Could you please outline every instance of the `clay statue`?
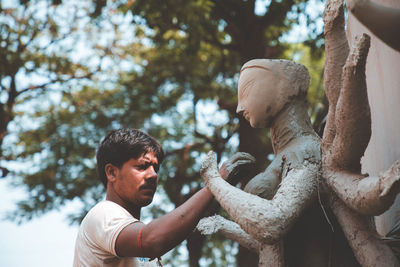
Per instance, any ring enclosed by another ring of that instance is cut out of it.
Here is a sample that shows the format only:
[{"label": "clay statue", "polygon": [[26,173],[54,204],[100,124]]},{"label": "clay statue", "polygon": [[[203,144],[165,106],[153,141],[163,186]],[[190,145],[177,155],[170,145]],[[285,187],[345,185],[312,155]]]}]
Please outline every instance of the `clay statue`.
[{"label": "clay statue", "polygon": [[[326,46],[325,89],[330,104],[327,122],[322,141],[313,130],[307,112],[307,103],[306,98],[309,80],[308,72],[304,66],[287,60],[258,59],[247,62],[241,69],[238,88],[238,105],[237,112],[243,115],[250,123],[252,127],[270,127],[275,158],[265,171],[254,177],[246,186],[243,191],[225,182],[219,175],[214,153],[210,152],[202,163],[201,174],[207,186],[221,205],[229,214],[234,222],[218,217],[204,218],[197,227],[206,235],[218,231],[246,246],[259,252],[259,266],[285,266],[284,241],[289,232],[305,217],[310,215],[309,209],[317,203],[320,210],[332,211],[358,262],[347,262],[347,266],[400,266],[391,249],[383,243],[370,223],[370,216],[381,214],[391,206],[400,189],[400,164],[396,161],[388,171],[378,177],[361,174],[360,160],[369,141],[371,130],[371,121],[365,81],[365,63],[369,47],[369,37],[364,35],[356,40],[356,44],[350,53],[344,27],[343,2],[336,0],[328,0],[324,14]],[[339,262],[309,263],[302,266],[344,266]],[[325,210],[321,202],[326,204]]]},{"label": "clay statue", "polygon": [[[307,112],[307,103],[306,98],[309,80],[308,72],[304,66],[285,60],[274,60],[258,59],[246,63],[242,68],[239,83],[238,95],[239,99],[237,111],[245,117],[253,127],[271,127],[271,139],[276,157],[267,169],[255,177],[247,184],[245,191],[252,194],[245,193],[236,188],[222,184],[215,186],[220,181],[213,175],[207,175],[207,171],[212,171],[210,165],[208,169],[203,168],[202,174],[212,192],[216,195],[217,199],[243,229],[262,244],[274,244],[278,242],[306,207],[317,198],[317,186],[321,163],[320,144],[320,139],[313,130]],[[273,250],[277,261],[273,266],[280,266],[283,261],[280,257],[280,244],[272,246],[266,245],[263,249]],[[233,202],[238,204],[225,206],[225,202]],[[263,266],[263,258],[260,256],[260,266]],[[208,164],[216,164],[210,158]],[[270,254],[267,261],[271,263]],[[257,208],[257,212],[250,207]]]},{"label": "clay statue", "polygon": [[385,43],[389,46],[396,50],[400,52],[400,9],[393,8],[384,6],[374,2],[370,0],[346,0],[347,6],[350,12],[365,26],[374,34]]},{"label": "clay statue", "polygon": [[210,156],[203,164],[202,174],[207,185],[220,203],[241,227],[246,232],[261,244],[260,249],[272,251],[276,262],[271,264],[271,253],[264,259],[260,253],[260,267],[268,263],[272,266],[283,266],[283,260],[279,242],[302,213],[307,206],[316,200],[318,183],[321,166],[320,139],[313,129],[307,113],[307,103],[306,98],[309,80],[308,72],[304,66],[285,60],[277,60],[257,59],[246,63],[242,68],[239,81],[238,94],[239,99],[237,112],[243,115],[250,123],[252,127],[271,127],[271,139],[276,157],[265,171],[259,174],[248,183],[245,188],[246,193],[235,187],[229,187],[213,173],[216,169],[214,160]]}]

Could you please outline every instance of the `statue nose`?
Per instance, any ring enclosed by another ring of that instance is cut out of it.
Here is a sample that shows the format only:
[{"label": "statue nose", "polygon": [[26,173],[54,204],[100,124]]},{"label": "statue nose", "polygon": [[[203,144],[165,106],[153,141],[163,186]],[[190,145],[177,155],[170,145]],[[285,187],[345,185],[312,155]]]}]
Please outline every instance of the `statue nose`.
[{"label": "statue nose", "polygon": [[242,116],[244,111],[243,107],[240,105],[238,105],[236,111],[236,113]]}]

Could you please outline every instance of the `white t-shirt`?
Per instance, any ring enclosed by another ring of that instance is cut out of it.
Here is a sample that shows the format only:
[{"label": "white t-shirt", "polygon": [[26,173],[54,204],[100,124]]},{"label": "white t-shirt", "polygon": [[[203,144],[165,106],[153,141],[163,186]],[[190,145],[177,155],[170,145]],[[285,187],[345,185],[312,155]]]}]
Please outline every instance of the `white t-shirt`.
[{"label": "white t-shirt", "polygon": [[116,239],[123,228],[130,224],[139,221],[120,205],[111,201],[102,201],[92,208],[85,217],[81,224],[76,241],[74,259],[73,267],[151,267],[156,266],[155,261],[148,262],[148,259],[131,257],[118,257],[115,250]]}]

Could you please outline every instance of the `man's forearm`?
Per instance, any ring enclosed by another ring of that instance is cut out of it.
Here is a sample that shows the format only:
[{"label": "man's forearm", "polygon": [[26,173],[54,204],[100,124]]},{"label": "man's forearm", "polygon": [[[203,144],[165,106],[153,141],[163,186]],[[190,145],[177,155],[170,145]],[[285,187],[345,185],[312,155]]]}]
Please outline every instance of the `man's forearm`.
[{"label": "man's forearm", "polygon": [[211,193],[207,188],[203,188],[195,194],[180,206],[171,212],[153,221],[144,227],[143,232],[143,237],[142,242],[144,250],[149,252],[152,256],[159,256],[165,253],[183,241],[193,230],[209,205],[213,197]]}]

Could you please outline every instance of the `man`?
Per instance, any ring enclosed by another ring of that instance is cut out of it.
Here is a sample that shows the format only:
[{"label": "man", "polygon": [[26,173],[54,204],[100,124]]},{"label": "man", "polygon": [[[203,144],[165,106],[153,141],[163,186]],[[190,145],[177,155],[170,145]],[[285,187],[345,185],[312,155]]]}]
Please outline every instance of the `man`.
[{"label": "man", "polygon": [[[99,203],[90,210],[82,222],[76,241],[74,263],[74,267],[89,266],[155,266],[155,261],[147,262],[151,259],[159,257],[186,239],[187,235],[193,230],[212,199],[212,195],[207,188],[203,188],[175,210],[147,224],[140,222],[141,208],[151,203],[157,186],[158,178],[157,173],[164,156],[163,148],[155,139],[140,130],[132,129],[119,129],[109,133],[100,144],[97,154],[97,165],[99,176],[106,188],[106,200]],[[224,164],[220,171],[222,177],[231,177],[242,166],[251,164],[254,160],[250,155],[239,153]]]}]

